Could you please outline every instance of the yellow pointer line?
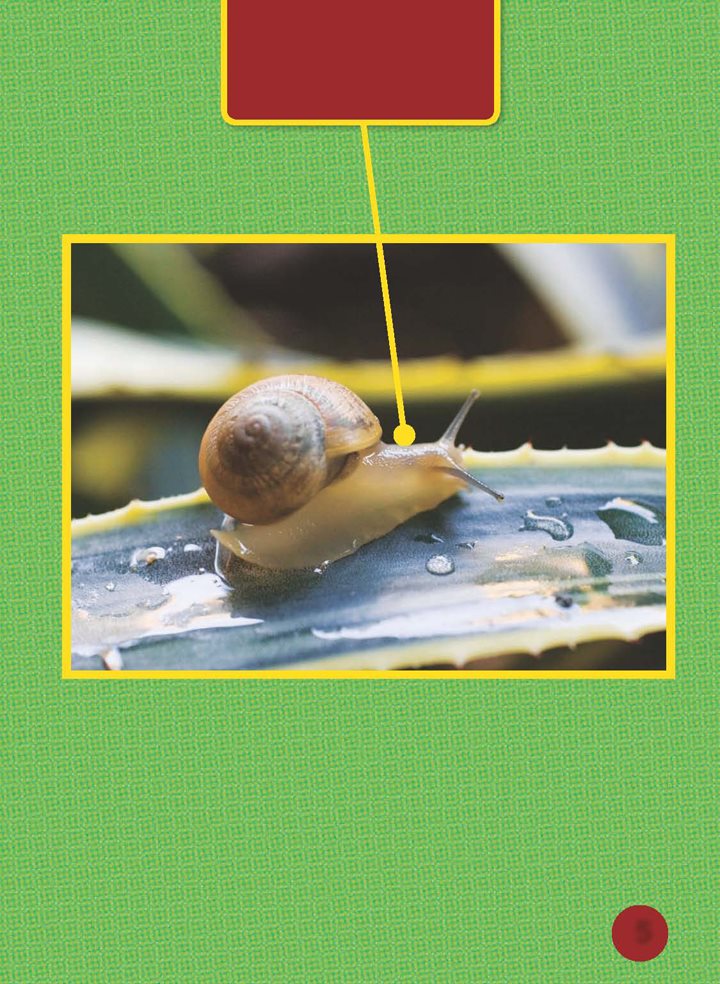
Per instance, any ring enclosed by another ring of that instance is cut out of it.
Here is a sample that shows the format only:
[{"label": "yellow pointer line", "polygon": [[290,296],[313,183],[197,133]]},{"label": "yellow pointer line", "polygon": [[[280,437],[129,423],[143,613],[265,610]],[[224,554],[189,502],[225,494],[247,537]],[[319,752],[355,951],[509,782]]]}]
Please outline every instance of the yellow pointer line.
[{"label": "yellow pointer line", "polygon": [[399,424],[403,431],[402,435],[395,434],[398,443],[409,444],[414,438],[414,433],[410,436],[407,429],[399,365],[392,314],[384,252],[380,223],[367,123],[360,124],[371,208],[386,322],[392,372],[397,405]]}]

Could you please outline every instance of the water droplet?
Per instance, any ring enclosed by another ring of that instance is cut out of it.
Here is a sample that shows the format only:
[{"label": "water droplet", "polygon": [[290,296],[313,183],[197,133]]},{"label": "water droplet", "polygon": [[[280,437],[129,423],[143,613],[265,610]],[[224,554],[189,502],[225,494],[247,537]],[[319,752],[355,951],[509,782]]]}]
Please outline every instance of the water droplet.
[{"label": "water droplet", "polygon": [[458,548],[468,550],[473,550],[476,546],[478,541],[474,540],[472,541],[467,541],[458,543],[457,546]]},{"label": "water droplet", "polygon": [[149,566],[164,558],[166,554],[166,550],[162,547],[158,546],[153,546],[136,550],[133,554],[130,563],[131,567]]},{"label": "water droplet", "polygon": [[581,554],[584,558],[587,569],[591,576],[595,578],[604,578],[611,574],[613,569],[612,561],[607,558],[603,553],[591,545],[586,543],[582,545]]},{"label": "water droplet", "polygon": [[100,654],[104,666],[106,670],[115,671],[119,671],[125,668],[120,650],[116,647],[109,647]]},{"label": "water droplet", "polygon": [[563,500],[558,496],[548,496],[545,500],[545,505],[550,508],[559,508],[562,504]]},{"label": "water droplet", "polygon": [[663,545],[665,541],[665,516],[662,511],[644,502],[635,501],[618,496],[604,504],[597,512],[598,517],[609,526],[615,538],[650,545]]},{"label": "water droplet", "polygon": [[186,553],[196,552],[200,552],[202,548],[198,545],[193,543],[186,543],[183,548],[183,552]]},{"label": "water droplet", "polygon": [[116,586],[114,582],[109,582],[105,584],[105,586],[106,590],[111,592],[114,591]]},{"label": "water droplet", "polygon": [[435,544],[444,542],[442,538],[437,535],[433,533],[422,533],[414,537],[415,541],[425,543],[431,544]]},{"label": "water droplet", "polygon": [[542,516],[535,513],[531,510],[527,510],[523,519],[523,526],[519,529],[533,531],[538,530],[546,532],[551,536],[553,540],[560,541],[570,539],[574,533],[574,526],[566,519],[560,518],[553,516]]},{"label": "water droplet", "polygon": [[642,558],[636,553],[629,553],[625,558],[627,563],[632,566],[636,566],[642,563]]},{"label": "water droplet", "polygon": [[555,600],[558,605],[563,608],[570,608],[574,604],[572,597],[568,594],[564,593],[560,593],[555,596]]},{"label": "water droplet", "polygon": [[206,572],[206,568],[202,567],[201,567],[197,569],[200,574],[205,574]]},{"label": "water droplet", "polygon": [[449,575],[455,571],[455,565],[452,559],[446,555],[439,554],[431,557],[426,563],[426,568],[429,573],[440,576],[445,575]]}]

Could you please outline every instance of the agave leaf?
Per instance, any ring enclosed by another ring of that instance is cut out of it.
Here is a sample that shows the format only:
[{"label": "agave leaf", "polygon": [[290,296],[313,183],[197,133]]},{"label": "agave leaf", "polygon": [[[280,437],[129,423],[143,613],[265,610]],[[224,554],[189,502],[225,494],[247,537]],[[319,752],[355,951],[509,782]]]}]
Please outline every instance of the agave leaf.
[{"label": "agave leaf", "polygon": [[389,669],[442,662],[457,664],[519,651],[537,654],[554,647],[606,639],[636,639],[665,626],[665,454],[649,445],[626,449],[611,445],[601,450],[541,452],[526,445],[513,452],[490,454],[466,451],[465,467],[506,494],[503,505],[470,490],[417,517],[322,572],[267,572],[226,561],[209,532],[221,519],[203,491],[148,503],[134,502],[121,510],[73,522],[72,599],[73,669],[119,668],[145,670]]},{"label": "agave leaf", "polygon": [[[72,389],[74,398],[98,399],[123,397],[222,401],[240,389],[272,374],[309,373],[324,376],[346,385],[368,402],[394,401],[395,395],[387,359],[345,362],[274,348],[260,360],[247,349],[194,344],[186,341],[152,338],[118,327],[76,318],[72,328]],[[485,397],[544,392],[560,393],[588,387],[607,387],[663,378],[666,362],[663,342],[654,340],[630,349],[599,352],[571,346],[547,352],[496,355],[466,360],[448,356],[403,360],[403,389],[406,401],[429,402],[463,399],[472,388],[479,388]]]}]

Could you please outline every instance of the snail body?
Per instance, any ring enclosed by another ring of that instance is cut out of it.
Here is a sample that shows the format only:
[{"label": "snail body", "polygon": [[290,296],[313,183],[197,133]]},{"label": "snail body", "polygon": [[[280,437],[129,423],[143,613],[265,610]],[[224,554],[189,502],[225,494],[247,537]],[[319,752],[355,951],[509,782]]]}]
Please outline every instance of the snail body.
[{"label": "snail body", "polygon": [[245,561],[271,569],[292,569],[321,566],[354,552],[362,545],[380,537],[418,513],[433,508],[469,484],[502,498],[462,469],[462,453],[453,440],[478,393],[471,394],[448,429],[437,442],[403,447],[382,443],[380,423],[365,404],[346,387],[317,376],[291,375],[271,378],[251,386],[232,397],[213,418],[202,441],[199,464],[202,479],[211,499],[227,514],[222,529],[212,531],[218,542]]}]

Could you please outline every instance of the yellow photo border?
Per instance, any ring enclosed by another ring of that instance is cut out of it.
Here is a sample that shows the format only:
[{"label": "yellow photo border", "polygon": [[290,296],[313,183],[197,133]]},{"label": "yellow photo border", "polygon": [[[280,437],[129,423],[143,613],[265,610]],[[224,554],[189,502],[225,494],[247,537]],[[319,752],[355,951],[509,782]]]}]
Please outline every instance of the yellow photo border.
[{"label": "yellow photo border", "polygon": [[354,126],[362,124],[376,126],[488,126],[496,122],[500,114],[501,92],[501,23],[500,0],[494,0],[494,85],[493,114],[487,119],[448,120],[428,119],[395,120],[349,119],[301,119],[236,119],[230,116],[227,106],[228,100],[228,86],[227,69],[228,55],[227,0],[221,0],[221,115],[225,122],[234,126]]},{"label": "yellow photo border", "polygon": [[[137,235],[67,234],[62,236],[62,679],[410,679],[414,680],[521,679],[561,680],[566,679],[676,679],[675,612],[676,572],[675,539],[676,498],[675,483],[675,271],[676,239],[675,234],[598,235],[366,235],[203,235],[157,234]],[[72,670],[71,656],[71,250],[75,243],[316,243],[426,243],[645,243],[664,244],[666,249],[666,505],[667,526],[666,597],[667,623],[666,669],[661,671],[647,670],[608,671],[596,670],[559,671],[545,670],[344,670],[235,670],[162,670],[152,671]]]}]

